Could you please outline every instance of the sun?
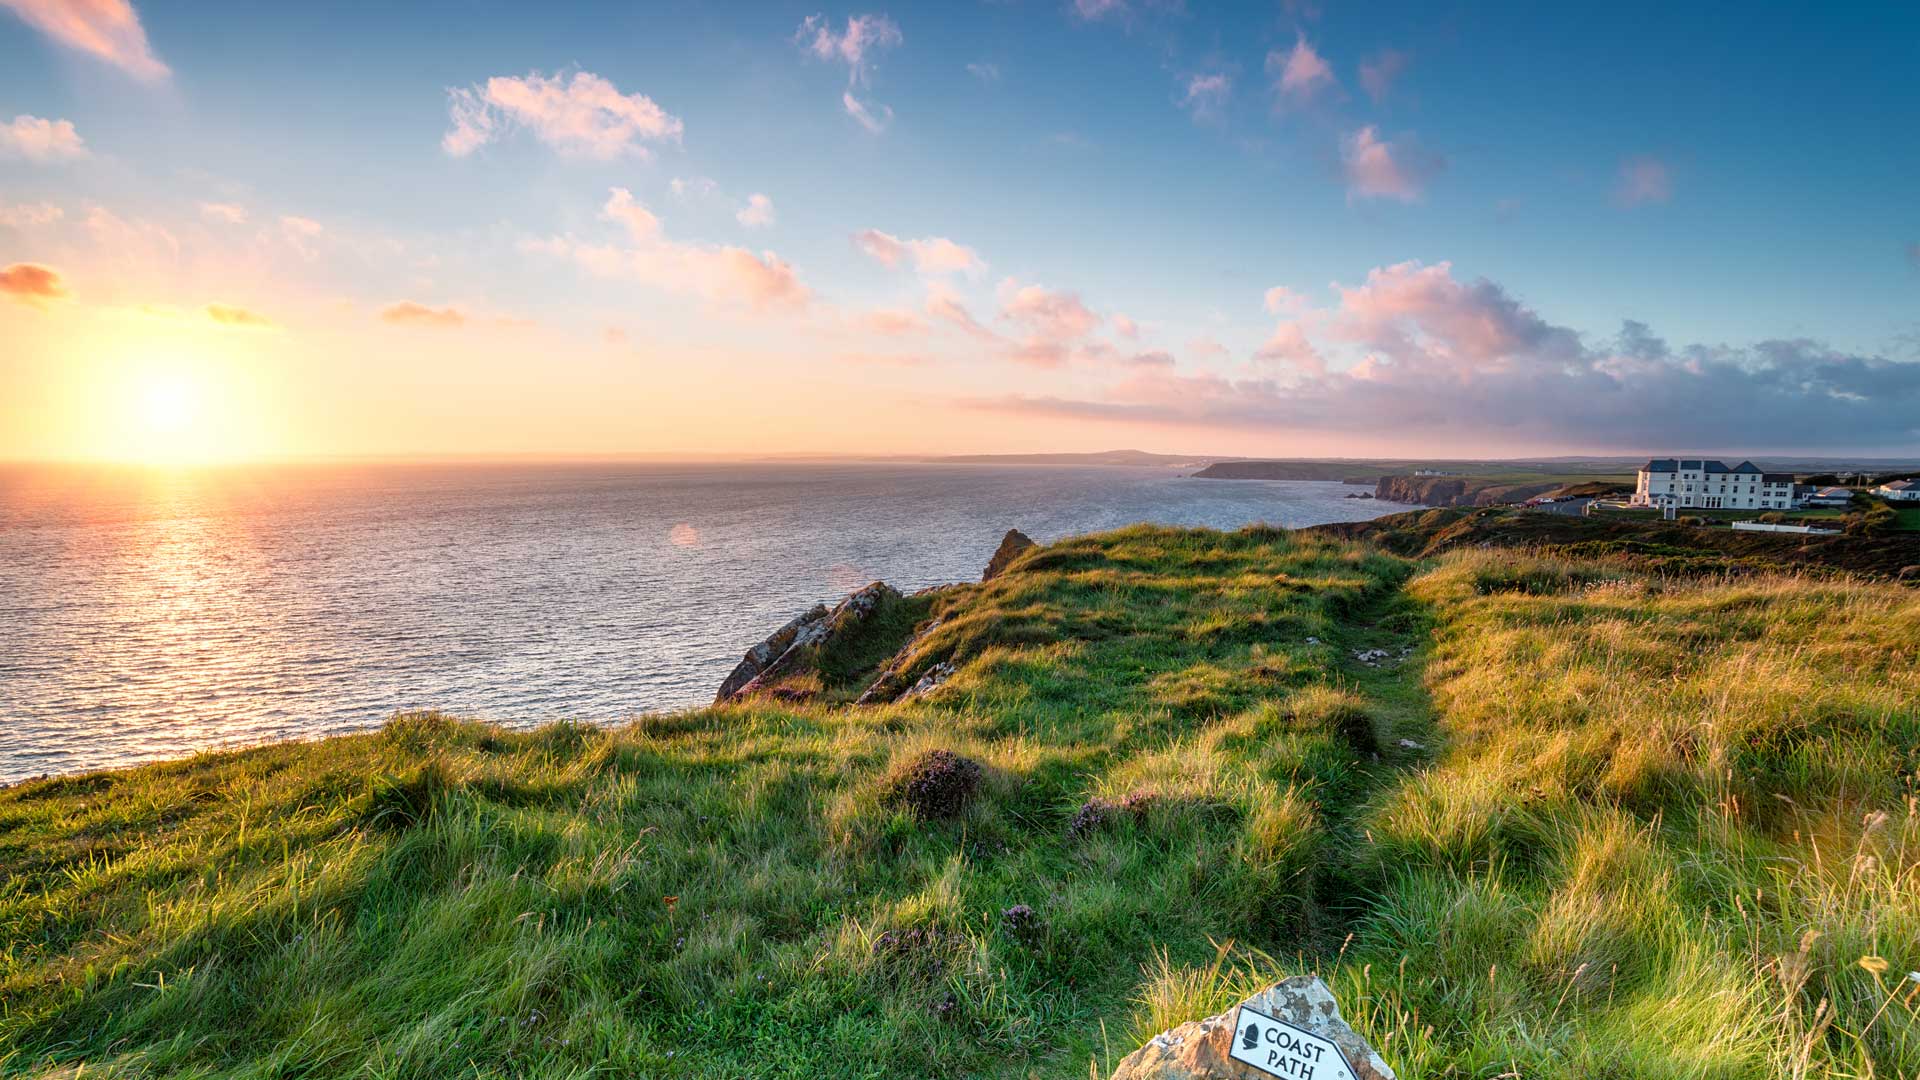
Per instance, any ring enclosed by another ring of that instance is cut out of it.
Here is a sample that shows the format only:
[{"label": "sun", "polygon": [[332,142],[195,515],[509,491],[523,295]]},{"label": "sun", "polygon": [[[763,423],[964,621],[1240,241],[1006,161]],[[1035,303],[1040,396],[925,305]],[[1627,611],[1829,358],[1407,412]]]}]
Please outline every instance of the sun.
[{"label": "sun", "polygon": [[200,402],[193,386],[181,377],[155,377],[140,388],[138,405],[140,418],[149,435],[164,438],[180,437],[191,429],[199,413]]}]

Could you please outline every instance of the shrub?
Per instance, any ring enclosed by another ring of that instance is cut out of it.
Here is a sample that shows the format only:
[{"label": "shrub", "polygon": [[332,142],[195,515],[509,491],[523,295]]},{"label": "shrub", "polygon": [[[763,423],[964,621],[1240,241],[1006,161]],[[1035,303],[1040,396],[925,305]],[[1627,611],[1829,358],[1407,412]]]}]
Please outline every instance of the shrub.
[{"label": "shrub", "polygon": [[895,772],[890,780],[885,801],[890,805],[905,807],[921,820],[937,820],[955,817],[965,808],[980,786],[983,774],[980,764],[949,750],[935,749],[920,755]]}]

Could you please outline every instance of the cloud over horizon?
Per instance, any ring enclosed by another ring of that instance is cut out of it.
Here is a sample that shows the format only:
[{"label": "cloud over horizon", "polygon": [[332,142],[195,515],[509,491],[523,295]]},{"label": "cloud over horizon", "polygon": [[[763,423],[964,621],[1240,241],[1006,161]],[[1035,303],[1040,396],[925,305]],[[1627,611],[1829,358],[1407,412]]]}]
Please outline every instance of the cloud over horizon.
[{"label": "cloud over horizon", "polygon": [[[1323,329],[1317,343],[1306,333],[1307,320],[1283,321],[1259,357],[1286,363],[1289,377],[1155,371],[1130,375],[1091,398],[1015,395],[971,402],[975,407],[1010,412],[1170,427],[1214,427],[1315,435],[1389,432],[1411,439],[1475,439],[1513,449],[1583,448],[1629,451],[1753,445],[1799,449],[1859,450],[1911,445],[1920,435],[1920,363],[1845,353],[1809,339],[1773,339],[1742,346],[1698,344],[1675,348],[1633,320],[1611,339],[1590,344],[1570,328],[1548,322],[1493,281],[1458,281],[1449,263],[1408,262],[1374,269],[1360,285],[1339,288],[1336,307],[1305,313]],[[1336,351],[1344,360],[1336,371],[1321,355]]]}]

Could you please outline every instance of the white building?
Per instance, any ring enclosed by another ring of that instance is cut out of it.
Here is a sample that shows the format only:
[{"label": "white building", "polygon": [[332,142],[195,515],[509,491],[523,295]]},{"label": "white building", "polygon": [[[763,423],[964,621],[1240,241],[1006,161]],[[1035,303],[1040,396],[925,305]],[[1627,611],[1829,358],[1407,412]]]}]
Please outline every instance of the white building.
[{"label": "white building", "polygon": [[1888,482],[1873,489],[1873,494],[1891,501],[1920,501],[1920,480],[1909,479]]},{"label": "white building", "polygon": [[1720,461],[1708,459],[1653,459],[1639,470],[1636,489],[1629,505],[1682,509],[1787,510],[1793,506],[1794,477],[1789,474],[1764,473],[1748,460],[1730,468]]},{"label": "white building", "polygon": [[1801,503],[1809,506],[1842,507],[1850,505],[1854,492],[1849,488],[1837,486],[1824,486],[1809,491],[1799,497]]}]

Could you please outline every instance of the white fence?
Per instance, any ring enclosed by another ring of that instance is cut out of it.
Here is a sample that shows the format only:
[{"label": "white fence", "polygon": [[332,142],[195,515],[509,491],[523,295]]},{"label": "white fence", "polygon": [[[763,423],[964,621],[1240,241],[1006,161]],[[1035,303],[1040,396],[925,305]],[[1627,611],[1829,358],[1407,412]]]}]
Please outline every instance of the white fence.
[{"label": "white fence", "polygon": [[1837,529],[1804,525],[1774,524],[1752,521],[1737,521],[1732,523],[1732,529],[1740,531],[1754,531],[1784,533],[1833,535],[1841,532]]}]

